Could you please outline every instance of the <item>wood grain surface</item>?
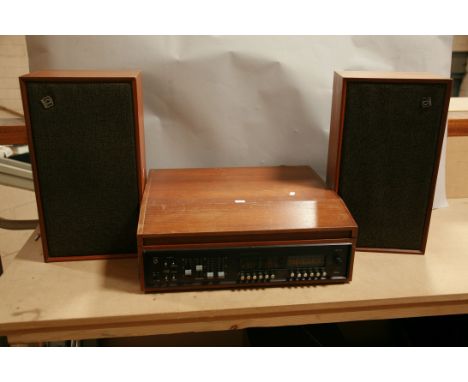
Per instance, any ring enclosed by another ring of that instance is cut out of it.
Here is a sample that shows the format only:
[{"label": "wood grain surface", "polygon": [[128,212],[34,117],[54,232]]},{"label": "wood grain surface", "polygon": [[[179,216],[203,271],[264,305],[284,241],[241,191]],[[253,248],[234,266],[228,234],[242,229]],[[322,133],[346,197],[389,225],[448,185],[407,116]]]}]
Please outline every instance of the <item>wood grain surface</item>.
[{"label": "wood grain surface", "polygon": [[464,136],[468,136],[468,110],[464,111],[449,111],[448,118],[448,137]]},{"label": "wood grain surface", "polygon": [[20,145],[28,144],[26,126],[23,118],[0,118],[0,145]]},{"label": "wood grain surface", "polygon": [[310,167],[302,166],[292,167],[281,166],[275,167],[183,169],[167,170],[151,170],[142,204],[138,234],[142,236],[177,235],[190,235],[243,234],[252,233],[263,234],[275,232],[281,233],[305,231],[310,232],[320,230],[356,230],[356,225],[343,202],[333,191],[326,189],[322,180]]},{"label": "wood grain surface", "polygon": [[468,136],[452,136],[447,139],[446,162],[446,191],[449,198],[468,198]]}]

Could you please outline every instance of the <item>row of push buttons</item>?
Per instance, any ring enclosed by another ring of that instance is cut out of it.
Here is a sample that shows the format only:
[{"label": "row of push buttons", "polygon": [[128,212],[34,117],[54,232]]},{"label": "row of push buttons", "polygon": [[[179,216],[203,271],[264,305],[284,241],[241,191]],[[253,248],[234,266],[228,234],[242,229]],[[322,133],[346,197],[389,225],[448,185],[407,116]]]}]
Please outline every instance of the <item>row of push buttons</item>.
[{"label": "row of push buttons", "polygon": [[259,281],[266,281],[273,280],[277,277],[274,273],[268,274],[270,273],[252,273],[254,274],[246,273],[247,274],[241,273],[239,277],[240,282]]},{"label": "row of push buttons", "polygon": [[[208,271],[205,276],[208,279],[213,279],[215,276],[220,279],[224,279],[225,277],[225,273],[224,271],[220,271],[216,272]],[[186,277],[192,276],[193,273],[191,269],[185,269],[184,274]],[[203,270],[202,266],[196,266],[196,270],[197,272],[201,272]]]},{"label": "row of push buttons", "polygon": [[289,275],[289,279],[292,280],[306,280],[316,278],[322,278],[327,276],[327,272],[326,271],[322,269],[323,270],[317,270],[311,271],[313,270],[295,271],[291,271]]}]

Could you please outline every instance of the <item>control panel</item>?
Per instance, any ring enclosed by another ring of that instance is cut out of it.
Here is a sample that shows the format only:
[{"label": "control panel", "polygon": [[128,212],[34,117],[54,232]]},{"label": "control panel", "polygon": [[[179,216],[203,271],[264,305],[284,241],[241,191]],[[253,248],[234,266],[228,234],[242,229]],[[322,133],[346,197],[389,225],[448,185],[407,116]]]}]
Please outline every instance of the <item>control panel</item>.
[{"label": "control panel", "polygon": [[250,287],[333,283],[349,281],[350,266],[352,262],[353,248],[351,243],[316,244],[271,246],[263,246],[199,249],[155,250],[143,250],[144,285],[146,291],[159,291],[220,288]]}]

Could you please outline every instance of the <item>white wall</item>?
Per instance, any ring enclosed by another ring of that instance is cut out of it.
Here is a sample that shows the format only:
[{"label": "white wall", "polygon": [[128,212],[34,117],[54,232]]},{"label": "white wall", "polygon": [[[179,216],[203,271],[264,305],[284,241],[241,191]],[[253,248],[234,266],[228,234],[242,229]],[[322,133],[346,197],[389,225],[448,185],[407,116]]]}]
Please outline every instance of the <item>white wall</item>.
[{"label": "white wall", "polygon": [[48,69],[141,69],[143,73],[147,163],[149,168],[199,167],[214,166],[294,165],[309,164],[325,177],[331,104],[333,70],[348,70],[427,71],[449,76],[451,56],[451,37],[423,36],[204,36],[34,36],[27,39],[31,70]]}]

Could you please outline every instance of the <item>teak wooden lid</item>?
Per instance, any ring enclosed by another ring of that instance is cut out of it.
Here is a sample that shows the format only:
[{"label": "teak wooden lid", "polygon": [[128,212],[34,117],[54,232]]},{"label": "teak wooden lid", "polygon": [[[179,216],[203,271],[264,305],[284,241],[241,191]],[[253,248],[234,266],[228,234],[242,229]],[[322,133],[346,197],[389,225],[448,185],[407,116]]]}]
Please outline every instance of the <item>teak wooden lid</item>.
[{"label": "teak wooden lid", "polygon": [[324,230],[342,230],[347,229],[353,232],[352,237],[356,232],[356,224],[342,201],[334,191],[327,189],[318,175],[310,167],[282,167],[225,168],[185,169],[171,169],[151,170],[143,198],[137,235],[144,237],[156,237],[162,235],[199,235],[233,233],[313,232]]}]

